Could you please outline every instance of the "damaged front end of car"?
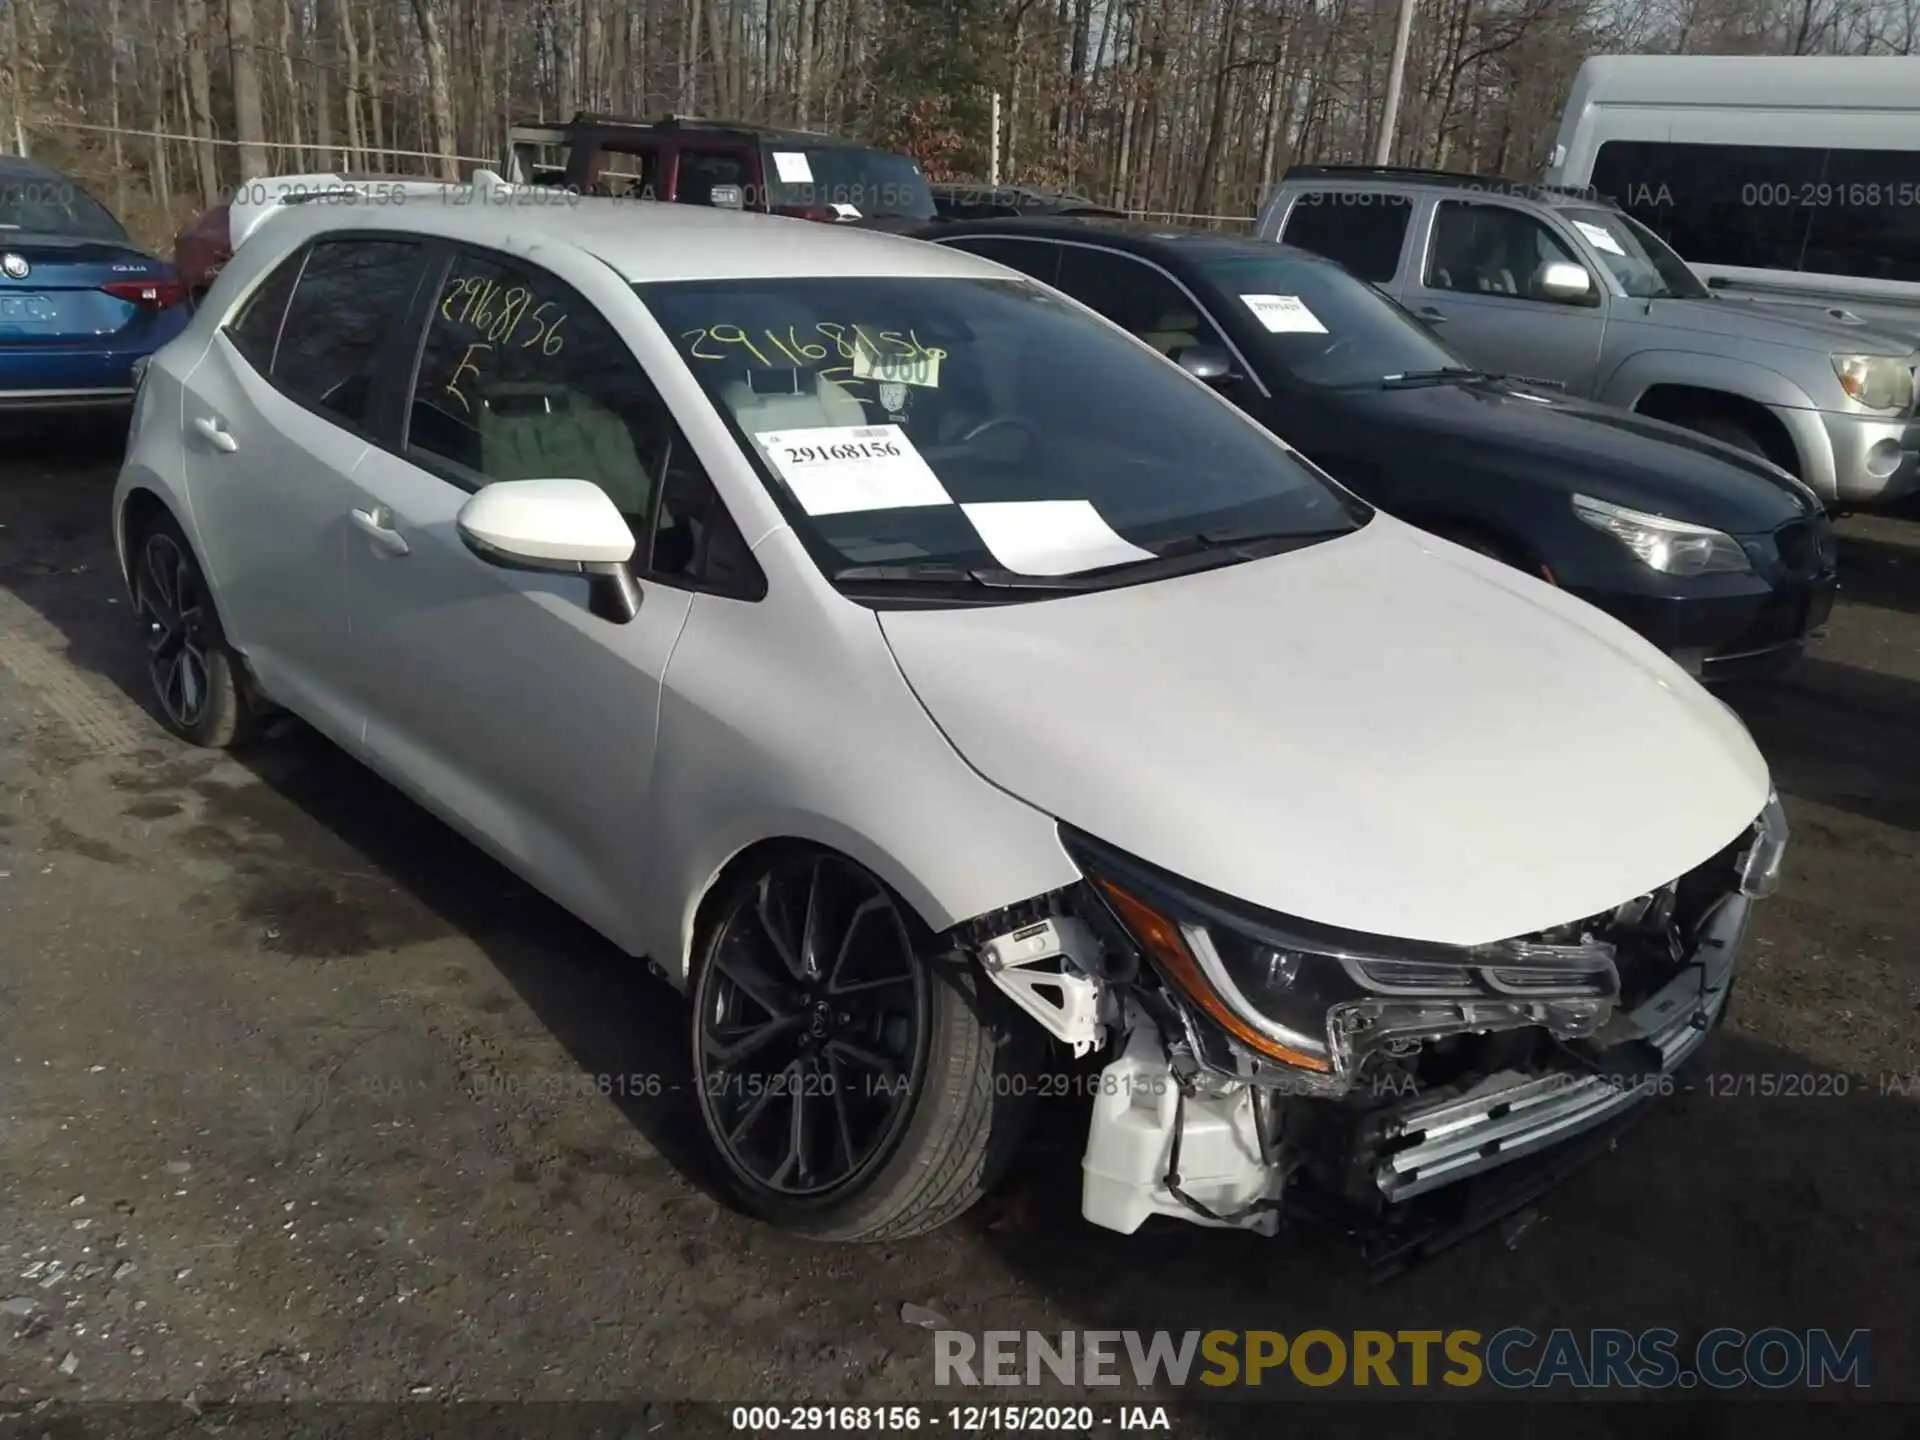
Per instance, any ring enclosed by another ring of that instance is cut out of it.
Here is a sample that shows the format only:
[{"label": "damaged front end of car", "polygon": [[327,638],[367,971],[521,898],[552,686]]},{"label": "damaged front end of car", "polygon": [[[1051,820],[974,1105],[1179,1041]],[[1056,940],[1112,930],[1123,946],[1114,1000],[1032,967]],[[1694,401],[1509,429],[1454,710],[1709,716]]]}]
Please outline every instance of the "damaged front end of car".
[{"label": "damaged front end of car", "polygon": [[1155,1214],[1273,1234],[1284,1215],[1313,1214],[1374,1238],[1410,1226],[1424,1203],[1477,1177],[1519,1178],[1530,1158],[1547,1164],[1674,1087],[1672,1076],[1724,1013],[1754,902],[1776,888],[1788,830],[1776,795],[1737,841],[1658,890],[1540,933],[1467,947],[1378,938],[1289,920],[1204,889],[1063,827],[1062,837],[1085,883],[980,926],[972,944],[996,985],[1078,1056],[1111,1044],[1114,1054],[1098,1077],[1084,1165],[1083,1214],[1091,1222],[1129,1234]]}]

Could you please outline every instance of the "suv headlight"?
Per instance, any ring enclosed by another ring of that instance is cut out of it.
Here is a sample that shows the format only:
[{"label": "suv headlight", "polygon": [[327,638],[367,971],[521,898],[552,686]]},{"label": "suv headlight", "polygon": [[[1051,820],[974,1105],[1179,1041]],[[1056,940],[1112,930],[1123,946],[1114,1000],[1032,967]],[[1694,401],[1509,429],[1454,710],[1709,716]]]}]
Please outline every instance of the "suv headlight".
[{"label": "suv headlight", "polygon": [[1572,498],[1573,510],[1582,521],[1617,538],[1646,566],[1662,573],[1683,577],[1717,573],[1742,573],[1751,571],[1751,561],[1740,543],[1725,532],[1651,513],[1642,512],[1576,493]]},{"label": "suv headlight", "polygon": [[1830,358],[1844,394],[1858,403],[1872,409],[1902,412],[1913,404],[1914,374],[1907,361],[1899,357],[1853,354],[1835,354]]},{"label": "suv headlight", "polygon": [[1062,841],[1115,918],[1172,988],[1244,1047],[1331,1092],[1343,1089],[1366,1058],[1378,1050],[1449,1034],[1544,1025],[1563,1037],[1590,1033],[1608,1018],[1620,992],[1612,944],[1585,938],[1566,944],[1517,939],[1470,947],[1367,936],[1255,910],[1184,881],[1062,826]]}]

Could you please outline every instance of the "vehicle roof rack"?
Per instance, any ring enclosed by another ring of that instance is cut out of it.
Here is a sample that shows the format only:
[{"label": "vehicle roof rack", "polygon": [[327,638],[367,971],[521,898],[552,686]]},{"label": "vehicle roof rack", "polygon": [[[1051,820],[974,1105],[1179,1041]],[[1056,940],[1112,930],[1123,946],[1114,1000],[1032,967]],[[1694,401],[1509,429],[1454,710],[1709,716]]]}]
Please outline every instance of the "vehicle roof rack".
[{"label": "vehicle roof rack", "polygon": [[1411,181],[1427,185],[1552,199],[1573,198],[1591,201],[1600,197],[1591,187],[1560,186],[1537,181],[1521,181],[1494,175],[1416,167],[1330,164],[1291,165],[1282,176],[1283,181],[1310,179],[1370,179]]},{"label": "vehicle roof rack", "polygon": [[651,118],[605,112],[578,111],[567,124],[578,127],[627,127],[657,129],[701,129],[726,130],[774,136],[804,136],[841,144],[850,143],[841,137],[825,132],[718,117],[700,116],[672,112]]}]

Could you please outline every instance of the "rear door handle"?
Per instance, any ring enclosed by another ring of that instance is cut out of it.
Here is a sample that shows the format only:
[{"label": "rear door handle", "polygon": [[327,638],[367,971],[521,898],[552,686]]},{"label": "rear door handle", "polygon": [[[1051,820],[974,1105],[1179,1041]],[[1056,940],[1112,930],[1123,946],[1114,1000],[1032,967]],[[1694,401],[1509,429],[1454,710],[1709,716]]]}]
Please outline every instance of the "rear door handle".
[{"label": "rear door handle", "polygon": [[369,539],[376,548],[387,554],[398,556],[408,554],[410,547],[408,541],[392,527],[392,513],[387,507],[379,506],[370,511],[355,509],[350,512],[350,519]]},{"label": "rear door handle", "polygon": [[1444,323],[1448,319],[1447,315],[1435,307],[1431,306],[1422,306],[1418,313],[1421,319],[1433,324]]},{"label": "rear door handle", "polygon": [[194,418],[194,428],[215,448],[226,453],[232,453],[238,450],[238,442],[222,425],[218,419],[202,416]]}]

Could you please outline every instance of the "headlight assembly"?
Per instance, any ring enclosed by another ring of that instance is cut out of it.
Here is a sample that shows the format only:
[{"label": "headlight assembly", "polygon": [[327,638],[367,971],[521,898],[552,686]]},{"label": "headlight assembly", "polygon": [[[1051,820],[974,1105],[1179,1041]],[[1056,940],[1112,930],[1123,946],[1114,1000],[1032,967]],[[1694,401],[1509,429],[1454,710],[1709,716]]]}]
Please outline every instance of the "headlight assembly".
[{"label": "headlight assembly", "polygon": [[1745,573],[1751,570],[1750,558],[1738,541],[1723,531],[1651,513],[1639,511],[1576,493],[1571,500],[1576,515],[1584,522],[1615,537],[1648,567],[1665,574],[1684,577],[1718,573]]},{"label": "headlight assembly", "polygon": [[1611,944],[1585,938],[1564,945],[1515,940],[1468,948],[1372,937],[1256,911],[1172,876],[1063,827],[1063,840],[1097,893],[1158,972],[1185,1000],[1263,1062],[1286,1067],[1315,1089],[1343,1090],[1370,1055],[1447,1034],[1543,1025],[1564,1037],[1592,1033],[1611,1013],[1620,988]]},{"label": "headlight assembly", "polygon": [[1903,412],[1913,404],[1914,375],[1907,361],[1897,357],[1854,354],[1835,354],[1830,358],[1844,394],[1858,403],[1872,409]]}]

